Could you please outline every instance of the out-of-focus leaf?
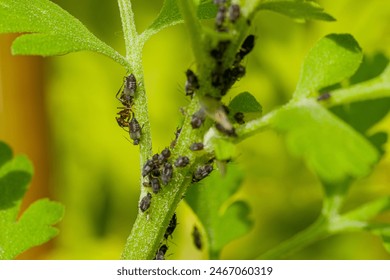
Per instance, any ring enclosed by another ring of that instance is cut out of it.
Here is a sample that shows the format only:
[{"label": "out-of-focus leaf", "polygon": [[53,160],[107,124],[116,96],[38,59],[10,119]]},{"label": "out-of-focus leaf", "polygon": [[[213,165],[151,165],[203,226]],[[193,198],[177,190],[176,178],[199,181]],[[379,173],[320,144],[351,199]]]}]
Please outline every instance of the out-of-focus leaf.
[{"label": "out-of-focus leaf", "polygon": [[[183,20],[176,0],[165,0],[158,16],[148,28],[141,34],[142,40],[146,41],[148,38],[166,28],[183,22]],[[215,17],[217,11],[215,5],[210,1],[206,2],[204,1],[199,4],[198,8],[197,13],[199,19],[207,19]]]},{"label": "out-of-focus leaf", "polygon": [[257,7],[258,10],[268,10],[279,13],[297,20],[315,20],[332,21],[336,21],[333,17],[327,13],[324,12],[322,7],[318,4],[316,2],[303,0],[267,0],[263,1],[260,1],[260,3]]},{"label": "out-of-focus leaf", "polygon": [[364,137],[313,100],[306,99],[299,102],[292,103],[281,109],[273,119],[273,126],[278,130],[287,133],[287,144],[289,149],[295,154],[303,157],[307,163],[320,177],[324,181],[331,183],[341,182],[346,180],[351,177],[354,178],[363,176],[369,173],[372,167],[377,161],[379,157],[378,151]]},{"label": "out-of-focus leaf", "polygon": [[234,112],[251,113],[261,113],[262,111],[262,107],[258,102],[254,96],[248,92],[242,92],[233,98],[230,102],[228,106],[230,110]]},{"label": "out-of-focus leaf", "polygon": [[389,59],[382,53],[377,53],[372,56],[367,56],[365,55],[361,64],[359,68],[355,74],[350,78],[350,82],[351,84],[355,84],[363,82],[374,78],[380,75],[386,68],[389,63]]},{"label": "out-of-focus leaf", "polygon": [[63,208],[59,203],[53,202],[43,199],[35,202],[23,213],[18,221],[17,218],[23,197],[31,180],[33,166],[25,156],[18,156],[12,159],[10,157],[10,148],[5,144],[0,141],[0,160],[3,164],[0,168],[0,259],[13,259],[19,254],[28,249],[46,242],[58,234],[58,229],[51,227],[63,217]]},{"label": "out-of-focus leaf", "polygon": [[301,98],[310,96],[322,88],[327,87],[342,81],[348,78],[354,74],[358,68],[362,60],[362,55],[361,48],[353,37],[348,34],[330,34],[320,40],[309,52],[305,59],[302,67],[298,84],[294,94],[294,98]]},{"label": "out-of-focus leaf", "polygon": [[331,108],[332,112],[349,124],[353,127],[360,132],[364,134],[377,123],[385,117],[389,113],[390,109],[390,98],[381,98],[381,99],[361,101],[346,105],[342,105],[335,107]]},{"label": "out-of-focus leaf", "polygon": [[115,60],[123,65],[127,65],[125,59],[118,53],[95,36],[77,19],[57,5],[50,1],[46,0],[16,0],[12,1],[0,1],[0,33],[33,33],[22,35],[15,40],[12,46],[12,50],[13,54],[22,55],[39,55],[46,56],[67,54],[67,53],[85,50],[97,52],[105,55]]},{"label": "out-of-focus leaf", "polygon": [[235,165],[227,165],[227,173],[223,176],[217,172],[213,172],[210,176],[189,188],[185,199],[196,214],[203,225],[207,233],[209,246],[208,246],[211,259],[218,258],[223,247],[233,240],[238,238],[248,232],[252,225],[252,221],[249,220],[248,215],[250,210],[247,204],[242,201],[229,201],[233,195],[237,192],[244,178],[242,173]]},{"label": "out-of-focus leaf", "polygon": [[236,153],[236,145],[230,141],[227,141],[223,139],[219,138],[213,138],[212,143],[215,154],[217,160],[226,161],[224,160],[229,160],[235,157]]}]

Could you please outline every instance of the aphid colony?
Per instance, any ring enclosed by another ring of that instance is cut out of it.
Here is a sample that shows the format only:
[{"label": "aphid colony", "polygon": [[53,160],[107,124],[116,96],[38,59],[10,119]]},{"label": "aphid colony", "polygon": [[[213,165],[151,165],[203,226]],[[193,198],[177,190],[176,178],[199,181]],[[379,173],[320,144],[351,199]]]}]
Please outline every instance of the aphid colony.
[{"label": "aphid colony", "polygon": [[[123,107],[117,107],[121,110],[116,114],[120,116],[116,118],[118,125],[129,132],[129,135],[132,140],[134,145],[138,145],[141,138],[141,127],[139,123],[135,117],[134,113],[132,109],[134,102],[135,93],[137,88],[137,84],[135,76],[131,74],[125,77],[124,83],[123,90],[119,90],[117,94],[116,93],[116,98],[122,103]],[[119,97],[117,96],[121,93]]]},{"label": "aphid colony", "polygon": [[[173,233],[176,228],[177,224],[177,218],[176,213],[174,213],[171,219],[164,235],[164,239],[165,243],[167,243],[169,236],[173,237],[172,236]],[[162,244],[157,251],[154,260],[165,260],[165,255],[168,249],[168,246],[165,244]]]},{"label": "aphid colony", "polygon": [[[252,51],[255,41],[255,35],[249,35],[244,40],[235,56],[231,66],[226,66],[224,60],[226,52],[231,44],[231,41],[226,39],[220,40],[216,43],[215,47],[211,49],[210,54],[215,63],[211,75],[211,85],[217,90],[217,94],[212,96],[206,95],[220,102],[222,98],[228,91],[232,87],[234,83],[245,75],[246,71],[245,67],[241,63],[244,58]],[[233,126],[230,122],[227,116],[229,113],[227,107],[221,103],[221,107],[214,112],[207,112],[203,107],[192,115],[191,120],[191,125],[193,129],[197,129],[201,127],[205,120],[207,114],[212,114],[213,118],[216,123],[215,128],[225,135],[232,137],[236,137],[237,135]],[[215,20],[215,28],[217,32],[228,32],[231,25],[236,23],[240,19],[241,15],[240,6],[236,4],[229,5],[230,1],[222,0],[214,0],[214,3],[217,7],[217,14]],[[187,80],[185,86],[186,95],[193,97],[196,91],[201,87],[197,76],[192,70],[188,69],[186,73]],[[244,113],[237,112],[230,118],[235,122],[239,124],[244,124]],[[194,146],[190,149],[194,151],[201,147]]]}]

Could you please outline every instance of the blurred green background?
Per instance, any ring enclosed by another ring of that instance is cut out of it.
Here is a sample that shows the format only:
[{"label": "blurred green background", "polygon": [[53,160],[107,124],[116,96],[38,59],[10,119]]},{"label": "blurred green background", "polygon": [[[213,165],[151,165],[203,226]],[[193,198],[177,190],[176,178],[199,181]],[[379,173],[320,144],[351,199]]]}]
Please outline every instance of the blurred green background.
[{"label": "blurred green background", "polygon": [[[116,125],[115,117],[119,103],[115,98],[125,73],[121,67],[105,57],[96,54],[83,52],[54,58],[10,57],[9,46],[12,36],[1,35],[0,86],[0,138],[8,142],[17,153],[26,153],[33,161],[36,171],[26,204],[42,196],[48,196],[66,205],[66,215],[60,224],[61,234],[47,245],[29,251],[20,258],[45,259],[118,259],[137,213],[139,161],[138,148],[126,141],[127,134]],[[244,90],[254,94],[263,107],[265,113],[288,101],[296,85],[302,60],[315,42],[328,33],[352,33],[369,58],[380,52],[390,58],[390,2],[381,0],[363,1],[342,0],[338,1],[318,1],[338,22],[317,22],[297,23],[285,17],[268,12],[259,13],[251,28],[257,39],[255,48],[246,61],[247,74],[231,91],[225,100]],[[323,198],[318,178],[309,171],[301,160],[293,157],[287,151],[282,137],[273,132],[265,132],[240,143],[237,161],[247,176],[238,197],[247,200],[252,209],[251,217],[256,223],[250,233],[228,245],[222,253],[222,259],[251,259],[308,226],[318,216]],[[185,70],[194,64],[186,30],[182,25],[166,29],[152,38],[146,45],[144,51],[145,84],[148,96],[154,149],[157,153],[170,143],[180,119],[180,107],[189,103],[184,94]],[[382,246],[379,238],[365,233],[355,233],[336,236],[317,243],[291,256],[290,259],[390,259]],[[81,20],[93,33],[122,53],[124,49],[119,14],[116,1],[78,0],[55,0],[59,5]],[[390,195],[390,155],[386,154],[370,176],[355,183],[345,206],[346,210],[382,195]],[[183,201],[177,211],[179,225],[174,233],[169,252],[168,259],[200,259],[206,257],[192,245],[191,233],[195,218]],[[143,1],[133,0],[138,32],[144,30],[158,13],[162,0]],[[390,116],[386,117],[373,131],[390,131]],[[390,222],[390,215],[383,215],[383,219]]]}]

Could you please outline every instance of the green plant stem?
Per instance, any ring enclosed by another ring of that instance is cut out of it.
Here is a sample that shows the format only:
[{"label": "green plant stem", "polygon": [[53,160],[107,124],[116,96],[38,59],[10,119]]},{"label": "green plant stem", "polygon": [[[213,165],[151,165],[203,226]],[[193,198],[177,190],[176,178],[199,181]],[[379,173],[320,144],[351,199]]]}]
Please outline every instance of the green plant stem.
[{"label": "green plant stem", "polygon": [[173,162],[179,155],[185,155],[189,157],[190,161],[190,165],[183,168],[175,168],[173,177],[170,183],[162,188],[159,193],[153,196],[150,208],[144,213],[140,212],[134,224],[130,235],[127,240],[124,250],[122,254],[122,259],[136,259],[138,260],[153,259],[160,244],[163,239],[164,234],[170,220],[176,209],[178,204],[185,194],[187,188],[191,183],[193,171],[203,158],[196,158],[194,154],[189,151],[190,144],[196,141],[199,136],[198,133],[194,133],[190,123],[191,115],[199,109],[198,99],[194,98],[188,106],[187,114],[179,137],[175,147],[172,151],[171,158]]},{"label": "green plant stem", "polygon": [[309,245],[315,242],[328,236],[329,235],[326,230],[327,228],[327,220],[321,216],[319,219],[310,226],[301,232],[297,234],[288,240],[284,242],[265,253],[257,257],[256,259],[280,259]]},{"label": "green plant stem", "polygon": [[122,23],[122,27],[125,41],[126,53],[126,58],[132,67],[132,69],[128,69],[130,71],[137,67],[138,63],[141,59],[142,53],[142,49],[143,45],[139,44],[139,37],[136,28],[134,18],[134,14],[132,10],[131,0],[118,0],[118,4]]}]

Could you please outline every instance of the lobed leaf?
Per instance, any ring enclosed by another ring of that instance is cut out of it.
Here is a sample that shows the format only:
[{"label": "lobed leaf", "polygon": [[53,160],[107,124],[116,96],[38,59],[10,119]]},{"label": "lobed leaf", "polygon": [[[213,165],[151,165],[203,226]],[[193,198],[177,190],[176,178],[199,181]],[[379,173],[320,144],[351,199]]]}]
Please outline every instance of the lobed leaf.
[{"label": "lobed leaf", "polygon": [[352,76],[356,71],[358,69],[363,57],[360,47],[354,38],[348,34],[330,34],[320,40],[309,52],[304,61],[301,71],[297,87],[294,94],[294,98],[302,98],[307,97],[324,88],[340,82]]},{"label": "lobed leaf", "polygon": [[324,12],[322,7],[318,4],[316,2],[303,0],[267,0],[261,1],[257,8],[259,10],[268,10],[285,15],[294,19],[301,20],[315,20],[332,21],[336,21],[333,17],[327,13]]},{"label": "lobed leaf", "polygon": [[2,164],[0,168],[0,259],[13,259],[19,254],[28,249],[46,242],[58,234],[58,230],[51,226],[60,221],[63,215],[63,206],[58,203],[43,199],[35,202],[22,214],[19,220],[17,220],[22,200],[27,190],[28,184],[30,183],[33,170],[30,162],[25,156],[18,156],[12,159],[12,150],[4,143],[0,141],[0,161]]},{"label": "lobed leaf", "polygon": [[97,52],[105,55],[126,66],[127,62],[120,54],[93,35],[81,22],[57,5],[50,1],[46,0],[15,0],[11,1],[0,1],[0,33],[33,33],[31,34],[25,34],[16,39],[12,47],[13,54],[22,55],[40,55],[44,56],[55,55],[60,55],[83,50],[87,50]]},{"label": "lobed leaf", "polygon": [[335,183],[344,181],[351,177],[354,178],[363,176],[368,174],[372,167],[377,161],[379,157],[378,151],[372,146],[368,140],[334,115],[321,106],[314,100],[305,99],[299,102],[294,102],[279,110],[272,121],[274,127],[278,130],[287,134],[287,144],[289,149],[295,154],[303,157],[307,163],[320,177],[324,182]]},{"label": "lobed leaf", "polygon": [[244,178],[243,173],[234,165],[231,164],[227,166],[227,172],[224,176],[214,171],[210,176],[201,182],[194,185],[189,188],[186,196],[186,200],[190,206],[197,215],[204,227],[208,237],[210,258],[214,259],[219,256],[223,247],[233,240],[238,238],[248,232],[252,226],[252,221],[247,217],[250,211],[248,205],[242,201],[228,202],[231,198],[238,190]]},{"label": "lobed leaf", "polygon": [[[158,16],[153,22],[141,35],[143,41],[147,40],[153,35],[168,27],[173,26],[180,23],[183,23],[183,19],[181,14],[176,0],[165,0]],[[208,2],[203,1],[198,5],[197,15],[199,19],[209,19],[215,17],[217,10],[215,5],[210,1],[206,1]]]}]

